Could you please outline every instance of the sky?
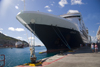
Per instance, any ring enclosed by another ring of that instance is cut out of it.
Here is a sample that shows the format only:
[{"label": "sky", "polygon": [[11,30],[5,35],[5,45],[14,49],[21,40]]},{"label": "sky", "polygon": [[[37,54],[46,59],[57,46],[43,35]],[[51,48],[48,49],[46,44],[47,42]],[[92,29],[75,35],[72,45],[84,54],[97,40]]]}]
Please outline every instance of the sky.
[{"label": "sky", "polygon": [[[51,14],[59,16],[60,15],[66,14],[69,10],[75,10],[79,11],[82,15],[82,17],[86,27],[88,28],[89,32],[89,34],[94,42],[96,41],[96,34],[100,24],[100,0],[25,0],[25,10],[28,11],[38,11]],[[29,42],[31,38],[32,39],[33,43],[35,38],[35,45],[43,45],[43,43],[36,37],[34,38],[34,35],[31,35],[30,31],[25,28],[16,18],[16,16],[19,12],[24,10],[24,0],[0,0],[0,32],[6,35],[7,36],[13,37],[18,39],[27,41],[28,42]]]}]

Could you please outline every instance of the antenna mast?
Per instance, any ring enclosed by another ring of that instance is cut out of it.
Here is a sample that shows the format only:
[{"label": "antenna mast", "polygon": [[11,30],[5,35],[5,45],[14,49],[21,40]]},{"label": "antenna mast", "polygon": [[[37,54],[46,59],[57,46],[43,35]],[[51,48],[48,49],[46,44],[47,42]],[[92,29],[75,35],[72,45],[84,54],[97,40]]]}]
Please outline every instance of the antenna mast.
[{"label": "antenna mast", "polygon": [[25,10],[25,0],[24,1],[24,12]]}]

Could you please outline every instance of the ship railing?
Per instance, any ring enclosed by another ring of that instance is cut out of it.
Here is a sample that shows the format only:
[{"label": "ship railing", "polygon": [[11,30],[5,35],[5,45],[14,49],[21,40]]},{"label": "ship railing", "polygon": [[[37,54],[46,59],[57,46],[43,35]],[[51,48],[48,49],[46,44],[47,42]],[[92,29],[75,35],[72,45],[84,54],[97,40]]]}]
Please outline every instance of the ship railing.
[{"label": "ship railing", "polygon": [[[0,67],[4,67],[5,65],[5,56],[6,55],[2,54],[0,56]],[[2,58],[3,56],[3,60]],[[2,63],[3,61],[3,65]]]}]

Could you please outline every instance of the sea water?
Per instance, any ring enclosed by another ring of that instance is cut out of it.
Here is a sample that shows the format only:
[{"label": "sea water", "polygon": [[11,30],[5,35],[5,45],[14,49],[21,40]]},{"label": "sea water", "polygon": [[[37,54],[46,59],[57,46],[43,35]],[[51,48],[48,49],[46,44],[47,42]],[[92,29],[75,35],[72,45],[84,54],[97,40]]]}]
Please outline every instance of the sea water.
[{"label": "sea water", "polygon": [[[5,66],[3,67],[12,67],[23,64],[30,62],[30,51],[29,47],[25,47],[27,48],[11,48],[13,49],[9,48],[0,48],[0,55],[3,54],[5,55]],[[49,57],[54,55],[57,53],[52,53],[46,54],[48,53],[39,54],[39,52],[46,51],[46,50],[45,46],[40,46],[42,47],[35,47],[35,54],[37,58],[37,60]],[[0,61],[0,66],[4,63]],[[3,57],[0,57],[0,59],[3,59]]]}]

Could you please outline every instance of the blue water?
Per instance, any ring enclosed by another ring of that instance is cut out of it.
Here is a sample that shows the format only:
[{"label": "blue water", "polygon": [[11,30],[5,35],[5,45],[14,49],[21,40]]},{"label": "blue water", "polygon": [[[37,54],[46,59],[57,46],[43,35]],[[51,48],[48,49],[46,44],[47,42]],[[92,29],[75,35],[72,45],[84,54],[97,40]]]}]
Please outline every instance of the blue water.
[{"label": "blue water", "polygon": [[[14,49],[8,48],[0,48],[0,54],[4,54],[5,56],[5,66],[3,67],[11,67],[22,64],[30,62],[30,52],[29,47],[25,47],[27,48],[12,48]],[[37,60],[41,59],[55,55],[57,53],[52,53],[46,54],[48,53],[40,54],[39,53],[39,52],[46,51],[46,49],[43,45],[42,47],[35,47],[35,54],[37,58]],[[1,58],[2,58],[2,57],[1,56]],[[0,63],[1,63],[1,62],[0,61]]]}]

